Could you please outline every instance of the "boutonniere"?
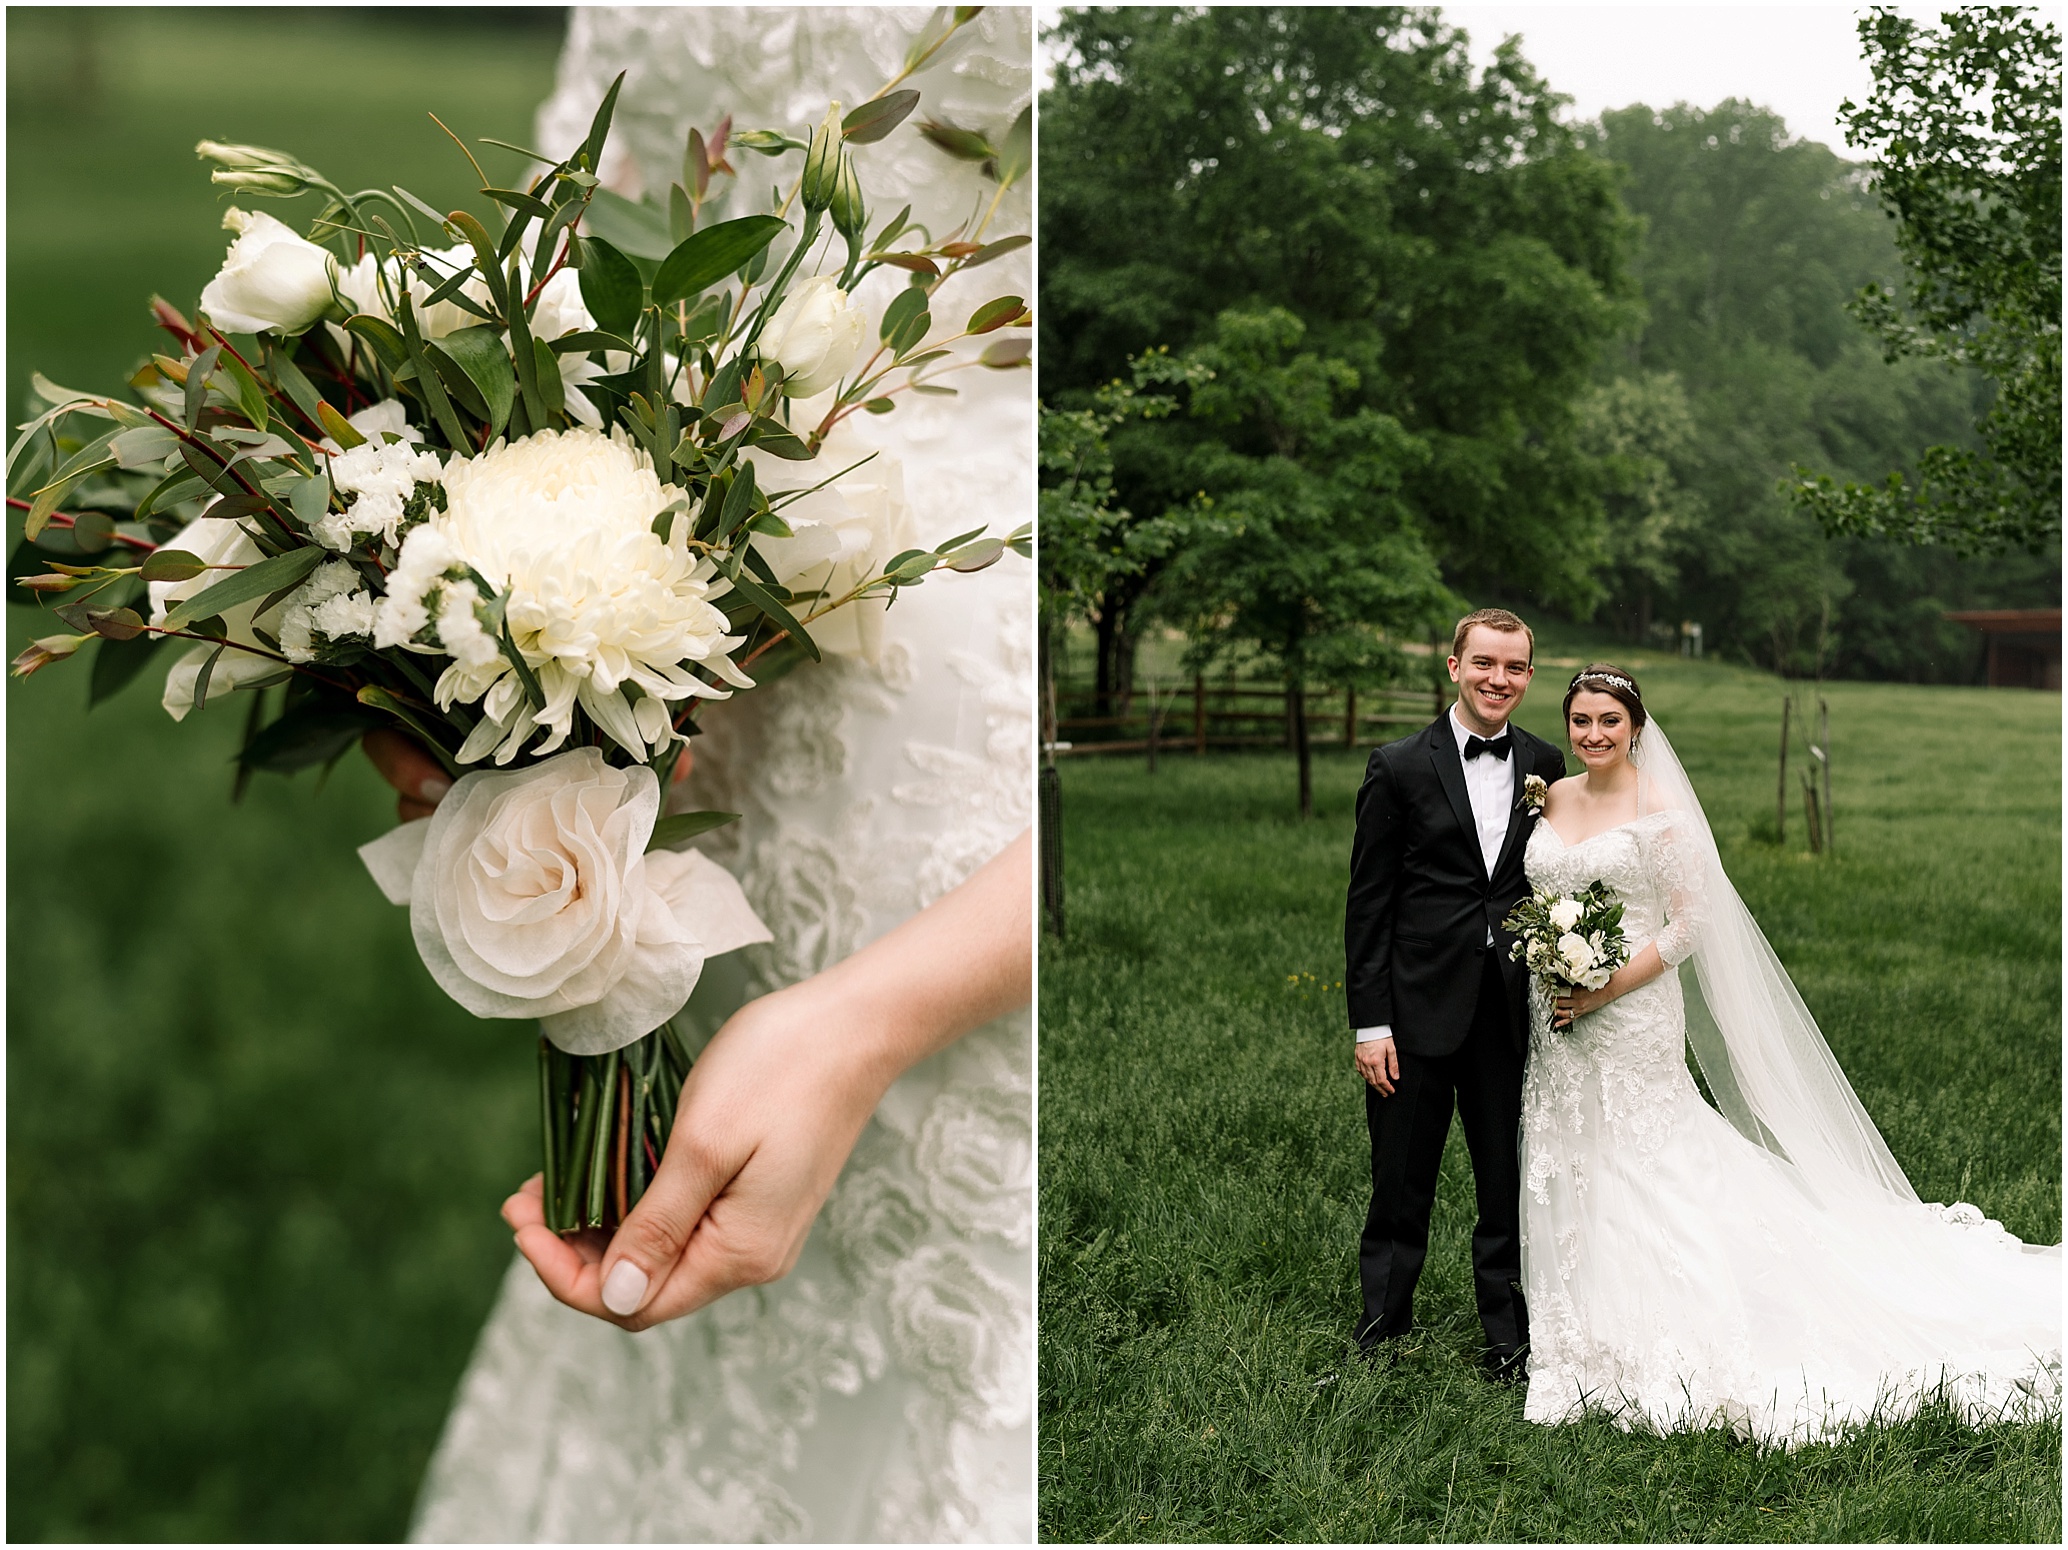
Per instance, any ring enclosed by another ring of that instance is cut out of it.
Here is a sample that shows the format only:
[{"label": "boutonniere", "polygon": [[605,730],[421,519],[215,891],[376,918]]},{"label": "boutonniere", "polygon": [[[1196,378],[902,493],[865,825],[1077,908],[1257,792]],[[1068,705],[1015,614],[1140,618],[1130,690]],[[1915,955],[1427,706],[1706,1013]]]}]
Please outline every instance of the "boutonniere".
[{"label": "boutonniere", "polygon": [[1525,776],[1520,803],[1521,807],[1534,816],[1541,815],[1548,796],[1548,784],[1542,777],[1535,775]]}]

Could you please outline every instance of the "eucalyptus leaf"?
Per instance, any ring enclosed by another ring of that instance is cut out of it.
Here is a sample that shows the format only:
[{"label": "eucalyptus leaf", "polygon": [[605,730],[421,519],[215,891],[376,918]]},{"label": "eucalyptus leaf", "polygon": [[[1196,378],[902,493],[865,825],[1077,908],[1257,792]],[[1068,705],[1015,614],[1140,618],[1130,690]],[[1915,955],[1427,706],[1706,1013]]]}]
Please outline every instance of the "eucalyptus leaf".
[{"label": "eucalyptus leaf", "polygon": [[[584,261],[579,271],[579,285],[584,302],[602,333],[624,340],[631,337],[645,302],[645,287],[634,264],[614,244],[598,236],[584,238]],[[599,346],[605,348],[621,347],[630,350],[629,344]]]},{"label": "eucalyptus leaf", "polygon": [[773,215],[754,215],[718,223],[688,237],[666,256],[654,280],[651,297],[656,305],[667,306],[694,295],[736,271],[761,252],[788,226],[785,221]]},{"label": "eucalyptus leaf", "polygon": [[842,134],[850,144],[867,144],[883,140],[905,120],[920,101],[920,91],[905,88],[861,104],[842,119]]},{"label": "eucalyptus leaf", "polygon": [[327,555],[320,547],[309,546],[292,549],[238,570],[175,607],[165,620],[165,628],[180,629],[190,622],[217,616],[237,605],[264,597],[277,589],[305,579]]},{"label": "eucalyptus leaf", "polygon": [[607,241],[621,252],[635,258],[663,260],[673,247],[665,214],[648,206],[633,202],[600,186],[592,195],[583,223],[588,234]]}]

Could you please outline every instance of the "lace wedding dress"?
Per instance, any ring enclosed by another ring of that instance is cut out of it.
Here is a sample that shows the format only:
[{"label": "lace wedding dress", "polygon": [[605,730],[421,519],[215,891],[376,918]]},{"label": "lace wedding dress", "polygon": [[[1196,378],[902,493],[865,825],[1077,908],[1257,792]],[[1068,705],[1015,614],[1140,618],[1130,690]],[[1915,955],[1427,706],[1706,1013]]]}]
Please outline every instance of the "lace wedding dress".
[{"label": "lace wedding dress", "polygon": [[[1723,876],[1701,810],[1687,790],[1673,804],[1568,847],[1548,822],[1535,825],[1524,861],[1532,886],[1568,891],[1604,880],[1625,903],[1624,932],[1634,952],[1653,941],[1669,971],[1560,1032],[1550,1026],[1548,997],[1534,994],[1522,1124],[1523,1266],[1533,1339],[1525,1417],[1557,1423],[1598,1407],[1629,1428],[1722,1426],[1786,1445],[1828,1436],[1871,1415],[1899,1415],[1936,1392],[1973,1421],[2058,1413],[2062,1290],[2059,1249],[2031,1250],[1971,1206],[1918,1203],[1836,1072],[1813,1061],[1823,1044],[1784,976]],[[1727,1115],[1706,1103],[1687,1065],[1691,1004],[1702,1025],[1695,1045]],[[1754,1005],[1739,994],[1764,975],[1781,977]],[[1673,967],[1699,956],[1689,996]],[[1676,773],[1655,722],[1643,735]],[[1781,1026],[1803,1042],[1787,1050],[1777,1035]]]},{"label": "lace wedding dress", "polygon": [[[521,1258],[511,1266],[422,1489],[412,1536],[424,1540],[1031,1540],[1032,1492],[1031,1028],[1024,1012],[978,1030],[900,1078],[865,1131],[791,1275],[635,1336],[557,1305]],[[739,877],[776,941],[711,964],[687,1017],[705,1038],[739,1001],[829,966],[958,884],[1031,821],[1033,590],[1027,562],[1010,555],[986,572],[929,579],[829,659],[709,716],[689,786],[694,805],[745,814],[706,847]],[[805,130],[832,97],[852,106],[896,71],[927,10],[578,10],[539,132],[549,153],[578,140],[612,76],[629,68],[613,131],[637,165],[605,170],[622,186],[637,172],[664,189],[690,124]],[[858,430],[884,453],[848,495],[877,514],[902,499],[916,537],[931,542],[985,522],[1003,533],[1032,511],[1032,396],[1026,373],[958,372],[954,400],[901,395],[901,407]],[[915,80],[924,113],[1001,134],[1032,90],[1029,13],[992,11]],[[939,235],[962,219],[980,192],[976,174],[903,131],[865,152],[867,185],[885,220],[905,201]],[[1028,289],[1024,254],[982,268],[952,306]],[[1027,200],[1012,194],[998,231],[1027,230]],[[744,180],[769,164],[734,150]],[[873,316],[888,298],[863,287]]]}]

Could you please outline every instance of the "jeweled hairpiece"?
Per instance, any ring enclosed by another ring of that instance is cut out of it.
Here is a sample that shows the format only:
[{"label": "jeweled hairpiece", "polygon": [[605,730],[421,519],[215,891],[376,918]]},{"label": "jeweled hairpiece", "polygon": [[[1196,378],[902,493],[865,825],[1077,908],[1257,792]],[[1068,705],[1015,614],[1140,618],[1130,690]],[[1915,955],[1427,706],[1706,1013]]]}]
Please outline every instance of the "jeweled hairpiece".
[{"label": "jeweled hairpiece", "polygon": [[1569,690],[1578,687],[1584,682],[1604,683],[1621,687],[1640,697],[1641,693],[1632,681],[1618,674],[1597,672],[1591,673],[1583,672],[1576,675],[1569,686]]}]

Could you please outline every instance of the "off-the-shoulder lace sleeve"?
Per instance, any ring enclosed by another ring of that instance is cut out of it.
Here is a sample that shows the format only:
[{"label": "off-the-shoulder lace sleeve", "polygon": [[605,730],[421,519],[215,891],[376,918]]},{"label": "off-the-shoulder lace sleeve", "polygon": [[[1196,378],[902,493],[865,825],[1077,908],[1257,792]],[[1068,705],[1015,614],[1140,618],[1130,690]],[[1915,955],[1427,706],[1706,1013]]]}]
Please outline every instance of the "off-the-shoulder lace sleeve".
[{"label": "off-the-shoulder lace sleeve", "polygon": [[1675,967],[1693,953],[1706,918],[1706,868],[1702,848],[1693,836],[1687,818],[1676,809],[1661,813],[1652,829],[1650,851],[1665,903],[1666,920],[1654,942],[1666,967]]}]

